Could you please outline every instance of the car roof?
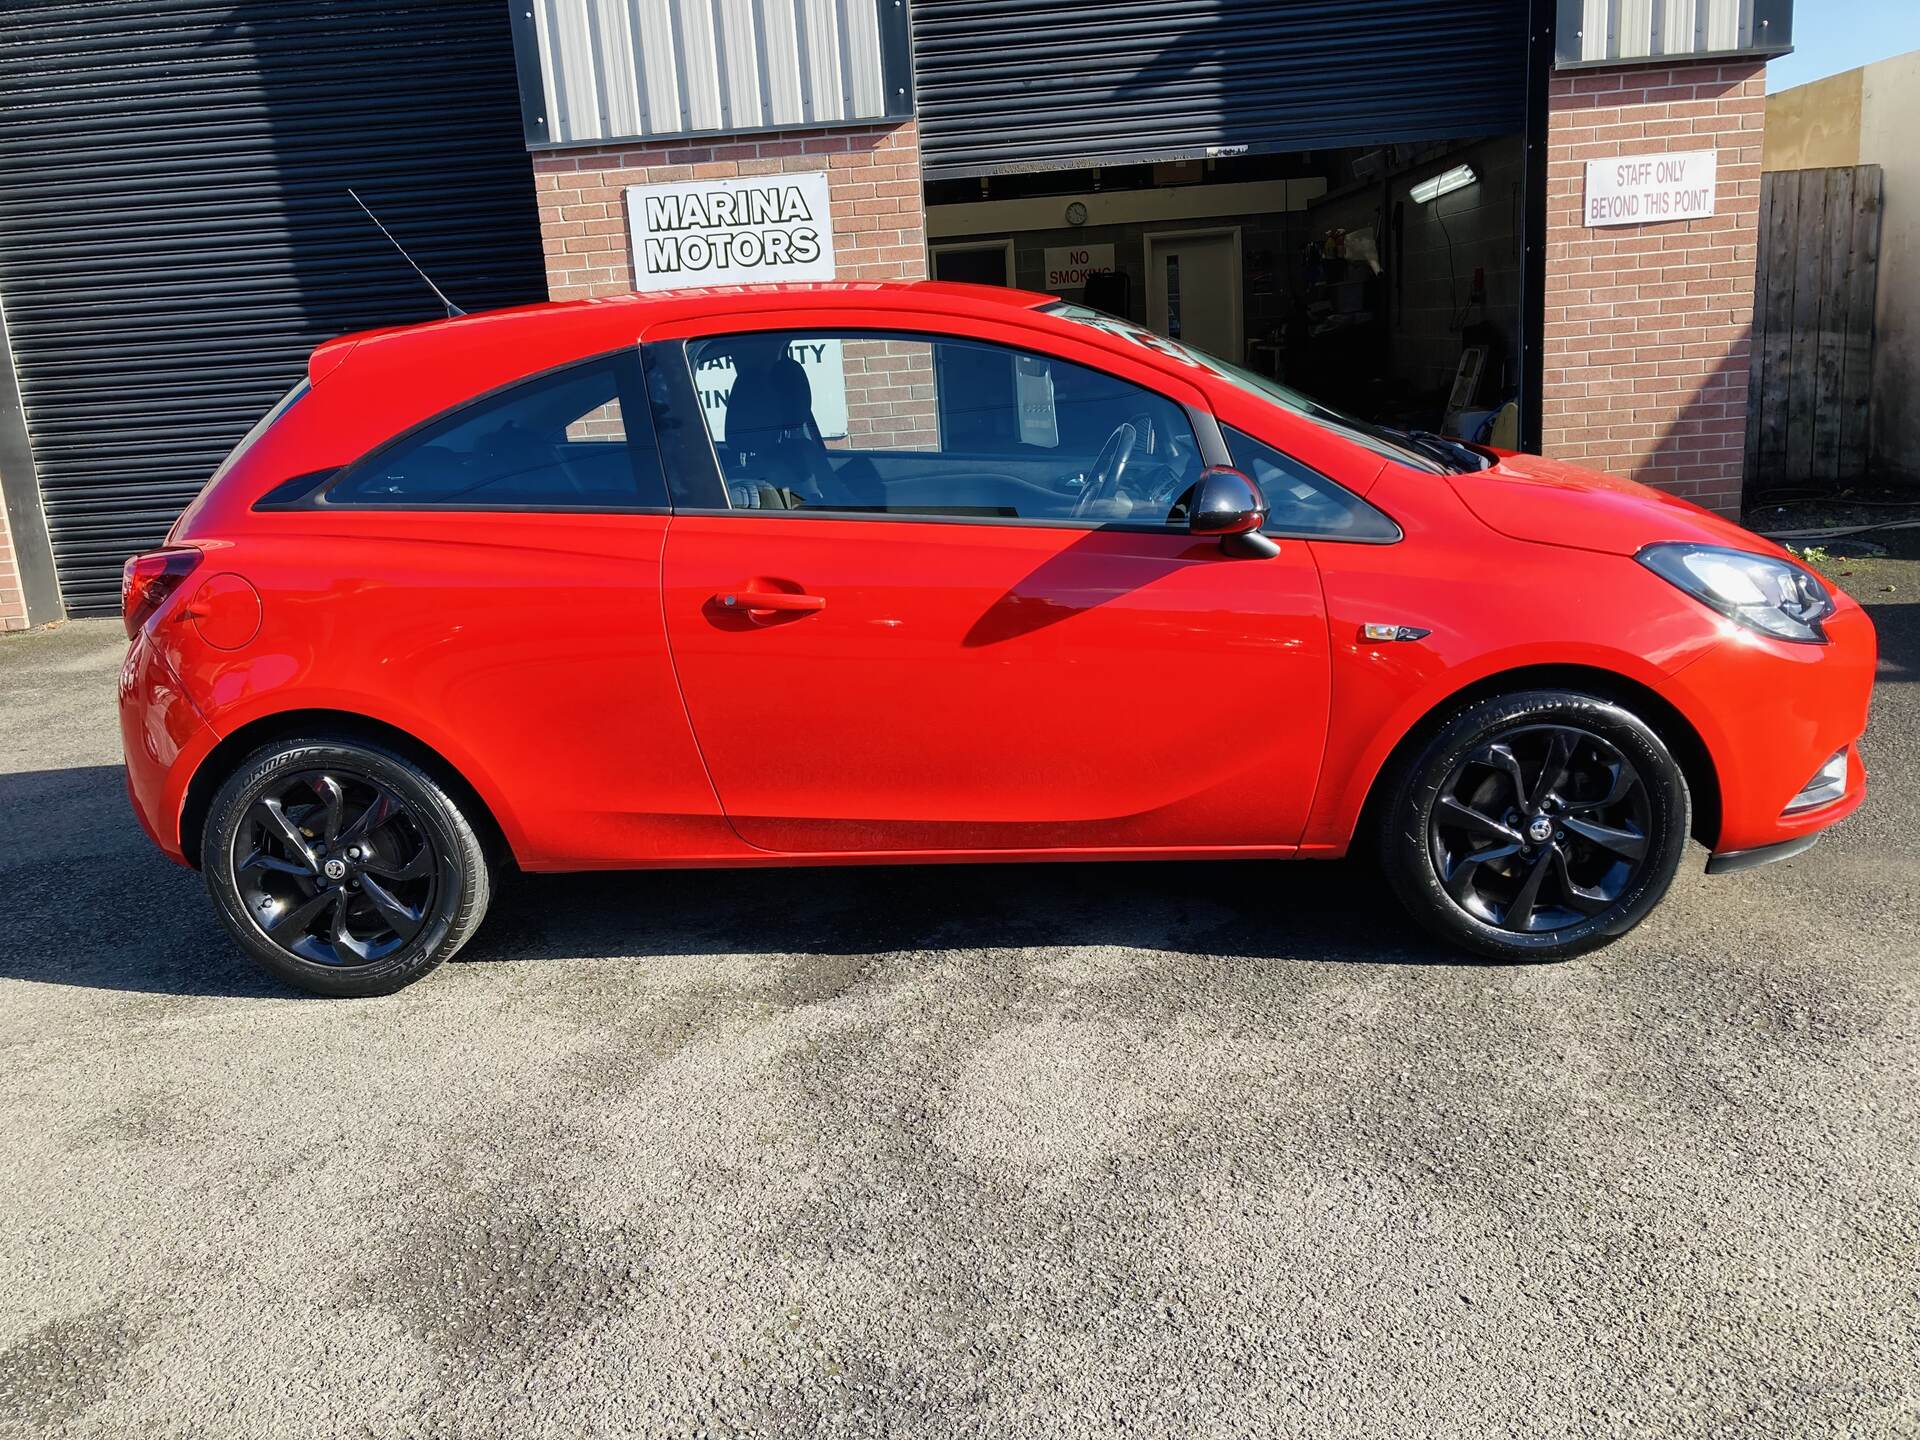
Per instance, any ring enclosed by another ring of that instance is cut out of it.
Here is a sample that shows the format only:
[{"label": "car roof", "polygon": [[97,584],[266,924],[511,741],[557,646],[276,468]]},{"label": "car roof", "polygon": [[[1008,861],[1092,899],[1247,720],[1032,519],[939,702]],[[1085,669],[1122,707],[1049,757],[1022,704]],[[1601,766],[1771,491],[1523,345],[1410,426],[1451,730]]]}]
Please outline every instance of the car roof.
[{"label": "car roof", "polygon": [[589,353],[640,341],[652,327],[708,316],[718,317],[765,311],[771,303],[804,301],[808,309],[899,310],[919,315],[988,319],[1056,303],[1058,297],[1008,288],[941,281],[840,281],[814,283],[680,289],[536,304],[342,336],[316,347],[309,359],[309,379],[316,384],[356,350],[377,349],[385,360],[429,361],[437,349],[501,348],[523,354]]}]

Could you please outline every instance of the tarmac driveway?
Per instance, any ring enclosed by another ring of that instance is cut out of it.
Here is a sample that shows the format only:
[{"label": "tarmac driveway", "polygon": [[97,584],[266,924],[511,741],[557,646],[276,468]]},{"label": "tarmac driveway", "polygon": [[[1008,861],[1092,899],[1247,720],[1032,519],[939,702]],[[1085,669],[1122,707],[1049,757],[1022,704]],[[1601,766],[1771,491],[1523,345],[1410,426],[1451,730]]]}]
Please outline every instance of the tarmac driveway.
[{"label": "tarmac driveway", "polygon": [[93,621],[0,640],[0,1432],[21,1435],[1212,1435],[1920,1434],[1920,564],[1843,580],[1874,608],[1884,650],[1867,810],[1803,859],[1712,881],[1692,862],[1653,921],[1600,957],[1530,969],[1455,962],[1413,934],[1360,866],[1144,865],[684,874],[518,881],[462,958],[411,991],[377,1002],[315,1002],[259,980],[217,930],[197,879],[151,851],[125,808],[111,705],[119,627]]}]

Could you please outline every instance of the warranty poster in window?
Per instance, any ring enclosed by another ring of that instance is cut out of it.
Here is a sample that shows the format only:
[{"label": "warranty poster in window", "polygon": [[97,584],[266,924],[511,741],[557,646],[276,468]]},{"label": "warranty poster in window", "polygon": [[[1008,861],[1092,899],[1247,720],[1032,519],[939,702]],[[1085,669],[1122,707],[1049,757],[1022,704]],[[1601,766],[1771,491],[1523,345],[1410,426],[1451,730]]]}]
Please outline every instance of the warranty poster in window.
[{"label": "warranty poster in window", "polygon": [[[848,408],[843,341],[831,337],[808,338],[788,342],[788,354],[801,365],[809,390],[802,407],[808,411],[821,439],[845,439],[848,429]],[[727,435],[727,417],[739,367],[735,357],[722,347],[714,347],[695,361],[695,384],[715,443],[723,442]],[[751,340],[743,340],[740,345],[751,353],[756,348]],[[754,356],[756,369],[765,365],[766,356]]]}]

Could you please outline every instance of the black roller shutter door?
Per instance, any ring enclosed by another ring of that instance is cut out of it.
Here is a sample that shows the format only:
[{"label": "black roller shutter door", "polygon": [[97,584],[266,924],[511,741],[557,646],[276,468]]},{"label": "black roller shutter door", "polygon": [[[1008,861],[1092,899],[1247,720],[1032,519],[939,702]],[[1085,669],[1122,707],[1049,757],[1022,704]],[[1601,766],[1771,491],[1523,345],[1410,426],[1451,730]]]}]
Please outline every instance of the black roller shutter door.
[{"label": "black roller shutter door", "polygon": [[524,146],[509,18],[499,1],[382,4],[268,0],[216,4],[147,0],[137,4],[13,3],[0,27],[0,282],[63,598],[77,615],[113,610],[123,558],[156,542],[225,452],[299,375],[313,345],[344,331],[437,318],[437,302],[346,195],[354,186],[455,302],[471,311],[544,298],[544,274],[531,170]]},{"label": "black roller shutter door", "polygon": [[1046,0],[913,0],[912,15],[922,157],[929,179],[1207,154],[1209,147],[1245,147],[1256,153],[1513,133],[1524,129],[1528,0],[1098,0],[1069,6]]}]

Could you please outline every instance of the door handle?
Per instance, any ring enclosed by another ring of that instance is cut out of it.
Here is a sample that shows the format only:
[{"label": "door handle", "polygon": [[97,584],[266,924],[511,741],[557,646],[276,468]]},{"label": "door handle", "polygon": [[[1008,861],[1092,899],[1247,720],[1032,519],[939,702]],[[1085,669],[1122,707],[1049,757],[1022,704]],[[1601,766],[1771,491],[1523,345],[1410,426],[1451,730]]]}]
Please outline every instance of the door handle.
[{"label": "door handle", "polygon": [[743,610],[750,615],[766,613],[788,613],[801,614],[822,612],[826,606],[826,596],[779,591],[743,590],[717,594],[712,598],[721,608],[729,610]]}]

